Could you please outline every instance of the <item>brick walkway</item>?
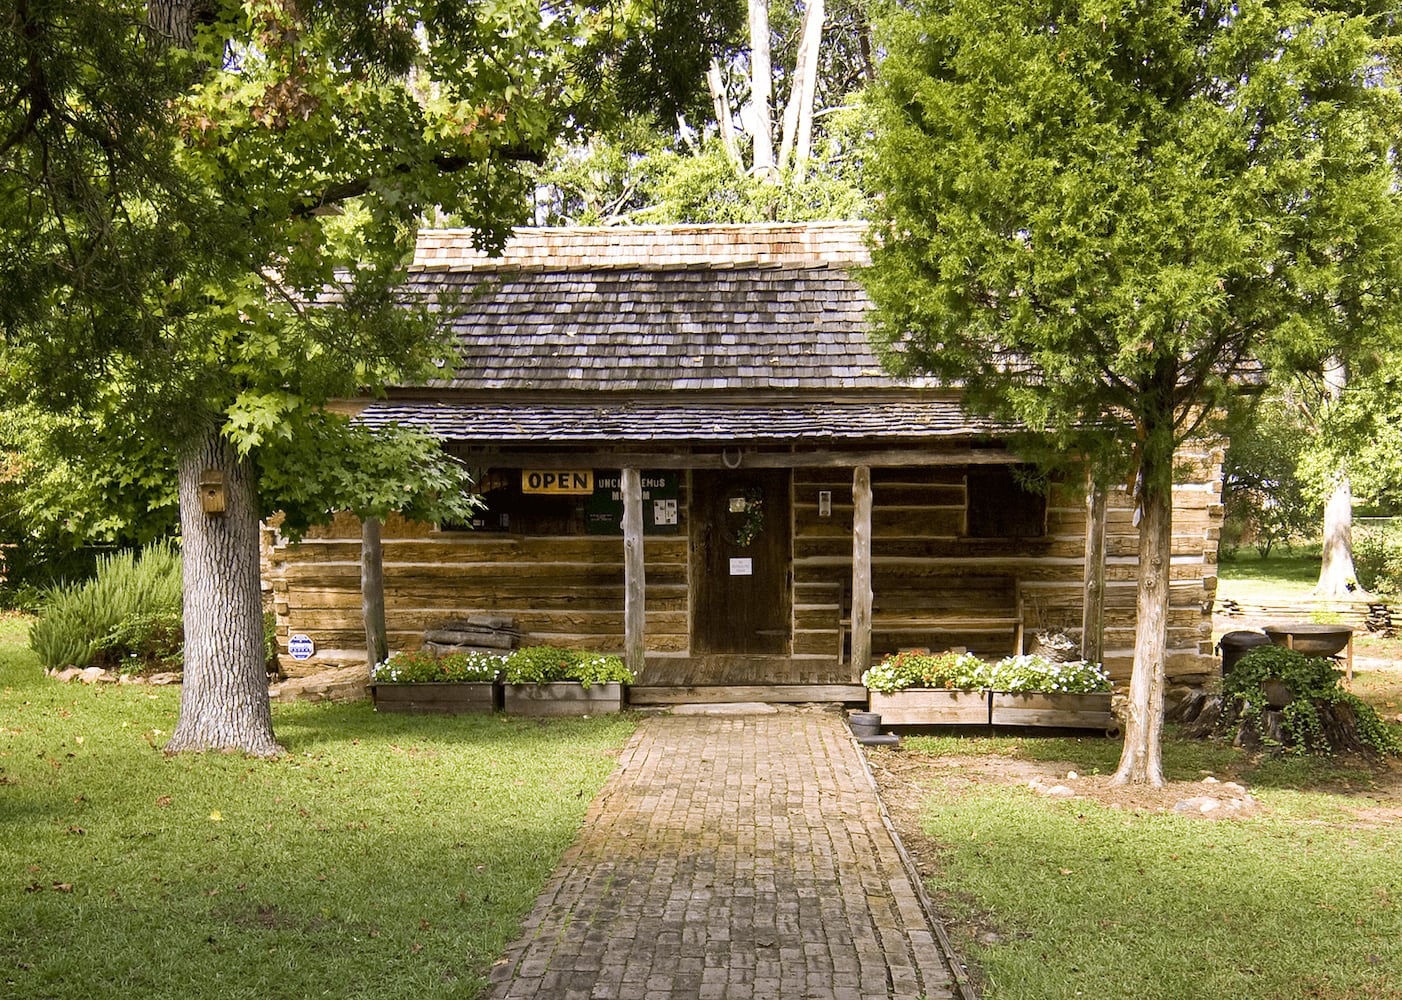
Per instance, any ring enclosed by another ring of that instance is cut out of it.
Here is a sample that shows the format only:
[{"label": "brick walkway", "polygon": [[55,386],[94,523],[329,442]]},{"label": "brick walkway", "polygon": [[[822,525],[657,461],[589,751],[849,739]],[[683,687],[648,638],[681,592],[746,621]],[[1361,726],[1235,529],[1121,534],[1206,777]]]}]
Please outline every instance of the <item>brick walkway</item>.
[{"label": "brick walkway", "polygon": [[834,714],[789,710],[779,714],[736,717],[666,716],[647,719],[626,748],[617,771],[592,805],[584,829],[527,919],[522,937],[493,972],[492,998],[668,1000],[935,998],[970,996],[951,974],[943,932],[929,923],[894,841],[884,824],[877,795],[842,719]]}]

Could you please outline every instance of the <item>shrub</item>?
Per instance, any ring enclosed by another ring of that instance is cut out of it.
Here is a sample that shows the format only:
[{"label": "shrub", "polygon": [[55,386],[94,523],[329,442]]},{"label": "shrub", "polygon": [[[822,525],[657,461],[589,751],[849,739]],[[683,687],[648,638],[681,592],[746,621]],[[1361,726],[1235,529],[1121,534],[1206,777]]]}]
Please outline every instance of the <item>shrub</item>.
[{"label": "shrub", "polygon": [[984,666],[975,654],[946,651],[934,654],[923,648],[898,652],[890,655],[863,673],[862,682],[868,689],[887,693],[909,687],[949,688],[971,690],[981,686],[977,681],[976,672]]},{"label": "shrub", "polygon": [[1365,589],[1380,596],[1395,599],[1402,596],[1402,531],[1385,528],[1359,528],[1354,535],[1354,560],[1359,582]]},{"label": "shrub", "polygon": [[494,680],[503,667],[506,657],[484,653],[452,653],[437,657],[423,650],[394,653],[373,668],[372,678],[375,683],[455,682],[489,682]]},{"label": "shrub", "polygon": [[184,637],[182,616],[178,608],[172,611],[139,612],[125,616],[115,627],[93,644],[92,664],[131,673],[178,670],[182,667]]},{"label": "shrub", "polygon": [[181,561],[178,547],[169,540],[147,546],[139,553],[128,550],[99,557],[94,578],[82,583],[56,585],[44,592],[39,617],[30,628],[30,645],[47,669],[68,666],[87,667],[104,649],[123,656],[132,650],[119,646],[121,637],[132,637],[151,632],[151,617],[179,618],[181,607]]},{"label": "shrub", "polygon": [[548,646],[533,646],[514,651],[506,657],[504,668],[505,683],[516,684],[544,683],[556,681],[579,681],[585,688],[595,683],[633,683],[634,678],[619,656]]},{"label": "shrub", "polygon": [[1036,654],[1018,655],[989,663],[970,653],[947,652],[932,654],[925,650],[911,650],[892,654],[863,674],[862,682],[870,690],[889,692],[916,686],[967,690],[986,689],[1011,692],[1084,693],[1108,692],[1111,688],[1109,676],[1100,665],[1082,661],[1058,662]]},{"label": "shrub", "polygon": [[1339,705],[1352,717],[1358,742],[1365,748],[1379,754],[1402,755],[1402,741],[1379,717],[1372,707],[1339,685],[1343,675],[1331,658],[1309,657],[1283,646],[1259,646],[1241,658],[1223,680],[1223,701],[1222,728],[1227,729],[1236,724],[1248,723],[1263,740],[1269,742],[1263,716],[1269,702],[1266,690],[1267,681],[1277,681],[1290,691],[1291,699],[1281,711],[1282,748],[1303,752],[1328,753],[1332,748],[1324,713]]},{"label": "shrub", "polygon": [[1017,692],[1074,693],[1103,693],[1112,690],[1108,674],[1101,665],[1083,660],[1060,662],[1036,655],[1018,655],[1005,658],[989,666],[984,676],[985,686],[998,691]]}]

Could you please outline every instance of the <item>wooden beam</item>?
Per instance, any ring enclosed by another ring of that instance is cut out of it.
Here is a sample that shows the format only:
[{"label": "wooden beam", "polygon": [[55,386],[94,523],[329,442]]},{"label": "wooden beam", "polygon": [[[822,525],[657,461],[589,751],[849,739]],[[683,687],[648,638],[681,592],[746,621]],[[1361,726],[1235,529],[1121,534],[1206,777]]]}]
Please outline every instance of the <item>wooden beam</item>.
[{"label": "wooden beam", "polygon": [[795,452],[766,452],[733,449],[725,453],[693,453],[682,451],[650,451],[604,450],[590,446],[577,451],[555,449],[537,452],[456,446],[449,449],[459,457],[497,468],[526,468],[545,467],[613,469],[628,465],[641,469],[707,469],[766,468],[772,469],[876,467],[932,467],[1019,464],[1023,459],[1009,451],[993,448],[937,448],[922,446],[907,449]]},{"label": "wooden beam", "polygon": [[872,649],[872,607],[873,603],[871,546],[873,501],[870,468],[860,464],[854,471],[853,484],[853,573],[851,595],[852,668],[854,677],[859,677],[870,665]]},{"label": "wooden beam", "polygon": [[369,516],[362,520],[361,557],[361,587],[362,609],[366,640],[367,670],[372,670],[375,664],[382,662],[388,655],[386,628],[381,524],[377,517]]},{"label": "wooden beam", "polygon": [[1088,486],[1084,576],[1083,580],[1084,592],[1081,653],[1083,659],[1092,662],[1102,662],[1104,649],[1104,620],[1106,565],[1106,525],[1108,518],[1107,492],[1092,481]]},{"label": "wooden beam", "polygon": [[621,490],[624,502],[623,526],[624,536],[624,605],[625,665],[640,679],[644,672],[646,647],[645,636],[645,567],[641,475],[638,467],[626,467],[621,470]]}]

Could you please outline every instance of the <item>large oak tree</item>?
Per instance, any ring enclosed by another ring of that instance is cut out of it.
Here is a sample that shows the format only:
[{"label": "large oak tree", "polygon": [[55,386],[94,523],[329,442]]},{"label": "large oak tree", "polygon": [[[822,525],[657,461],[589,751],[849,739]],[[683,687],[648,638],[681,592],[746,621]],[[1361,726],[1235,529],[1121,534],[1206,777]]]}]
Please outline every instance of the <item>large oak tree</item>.
[{"label": "large oak tree", "polygon": [[871,102],[876,136],[868,174],[879,202],[874,259],[866,280],[879,311],[879,340],[889,362],[900,370],[932,372],[964,387],[970,406],[1023,422],[1048,447],[1088,459],[1099,476],[1135,483],[1139,521],[1137,632],[1119,781],[1160,783],[1174,450],[1233,398],[1235,376],[1255,359],[1291,352],[1298,363],[1316,362],[1360,339],[1395,335],[1402,310],[1402,206],[1395,129],[1398,94],[1384,55],[1388,11],[1349,3],[1077,0],[924,0],[897,11],[884,27],[885,57]]},{"label": "large oak tree", "polygon": [[[544,7],[532,0],[471,4],[441,0],[2,0],[0,17],[0,377],[8,395],[76,419],[98,412],[109,439],[136,439],[178,472],[185,573],[186,659],[180,718],[167,750],[222,748],[276,754],[264,677],[257,535],[258,517],[282,509],[295,529],[347,505],[369,515],[459,495],[463,478],[419,438],[378,443],[322,410],[322,403],[421,375],[444,350],[433,314],[453,304],[408,301],[400,291],[417,228],[426,218],[469,226],[490,246],[524,218],[531,184],[522,164],[538,162],[560,131],[583,124],[594,95],[577,59],[583,33],[608,22],[606,4]],[[202,482],[222,481],[223,512],[211,515],[202,504]]]}]

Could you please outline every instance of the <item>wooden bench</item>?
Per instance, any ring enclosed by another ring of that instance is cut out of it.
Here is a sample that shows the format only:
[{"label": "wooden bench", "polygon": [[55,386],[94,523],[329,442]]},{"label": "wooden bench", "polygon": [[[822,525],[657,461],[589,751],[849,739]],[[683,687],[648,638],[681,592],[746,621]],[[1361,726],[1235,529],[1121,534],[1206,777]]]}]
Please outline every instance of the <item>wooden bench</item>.
[{"label": "wooden bench", "polygon": [[[1018,581],[1013,577],[990,575],[968,575],[932,581],[926,588],[873,593],[872,634],[951,634],[958,635],[1007,633],[1011,638],[1012,655],[1023,653],[1024,635],[1023,602]],[[839,663],[848,662],[847,644],[852,618],[849,588],[845,583],[839,583]],[[932,641],[928,644],[933,650],[938,644]]]}]

